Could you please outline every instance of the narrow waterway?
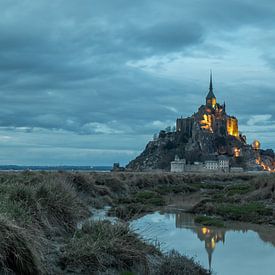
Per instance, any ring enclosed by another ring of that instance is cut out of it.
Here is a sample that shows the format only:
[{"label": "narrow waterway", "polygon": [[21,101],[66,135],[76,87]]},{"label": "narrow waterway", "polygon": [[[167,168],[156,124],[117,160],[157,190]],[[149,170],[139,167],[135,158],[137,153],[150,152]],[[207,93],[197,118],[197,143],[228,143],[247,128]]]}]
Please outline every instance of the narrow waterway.
[{"label": "narrow waterway", "polygon": [[252,275],[275,275],[275,230],[273,226],[254,225],[243,223],[230,223],[226,228],[212,228],[198,225],[194,223],[194,216],[190,214],[182,212],[166,213],[155,212],[155,213],[146,215],[138,219],[131,222],[131,227],[139,234],[147,240],[156,241],[160,242],[161,247],[165,252],[174,249],[183,254],[192,257],[204,267],[212,270],[214,274],[223,275],[243,275],[247,274]]}]

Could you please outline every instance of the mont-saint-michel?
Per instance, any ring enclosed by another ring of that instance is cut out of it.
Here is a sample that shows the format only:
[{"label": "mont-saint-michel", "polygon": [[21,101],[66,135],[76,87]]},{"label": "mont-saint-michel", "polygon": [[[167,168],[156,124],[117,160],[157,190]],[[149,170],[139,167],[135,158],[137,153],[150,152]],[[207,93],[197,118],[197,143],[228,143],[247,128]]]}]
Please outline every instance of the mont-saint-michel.
[{"label": "mont-saint-michel", "polygon": [[254,140],[252,144],[248,144],[246,135],[239,130],[238,123],[238,119],[234,116],[229,115],[226,111],[226,103],[219,104],[214,92],[213,81],[211,71],[210,76],[209,90],[205,99],[205,104],[201,105],[195,113],[189,117],[185,118],[181,117],[176,119],[176,124],[175,131],[169,131],[161,130],[158,137],[148,143],[144,151],[135,159],[127,165],[127,169],[137,171],[162,170],[178,172],[229,172],[262,171],[275,172],[275,155],[273,149],[268,149],[264,150],[260,148],[261,144],[259,140]]},{"label": "mont-saint-michel", "polygon": [[224,1],[218,0],[149,0],[145,1],[117,0],[38,0],[7,0],[0,3],[0,275],[275,275],[275,269],[275,119],[275,58],[274,45],[275,39],[274,0],[251,1],[247,0]]}]

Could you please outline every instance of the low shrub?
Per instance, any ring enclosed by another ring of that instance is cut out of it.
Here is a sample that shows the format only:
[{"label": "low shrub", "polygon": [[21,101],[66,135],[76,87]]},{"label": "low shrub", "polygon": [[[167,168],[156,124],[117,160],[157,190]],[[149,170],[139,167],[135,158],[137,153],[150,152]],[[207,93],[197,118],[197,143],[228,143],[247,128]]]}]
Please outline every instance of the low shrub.
[{"label": "low shrub", "polygon": [[220,219],[215,217],[203,216],[196,216],[194,220],[196,224],[197,223],[201,224],[205,226],[224,227],[224,223],[223,220]]},{"label": "low shrub", "polygon": [[85,272],[104,271],[111,267],[120,270],[131,270],[134,265],[139,264],[143,265],[146,270],[147,263],[147,254],[160,254],[153,246],[146,244],[138,238],[136,234],[131,231],[127,225],[123,224],[112,224],[106,221],[100,221],[96,222],[92,221],[83,225],[82,229],[75,232],[74,236],[65,247],[65,250],[61,261],[63,265],[71,268],[69,269],[83,267]]},{"label": "low shrub", "polygon": [[160,206],[165,205],[165,201],[163,197],[155,192],[151,191],[141,191],[143,192],[138,192],[135,197],[136,201],[139,203],[152,205],[156,206]]},{"label": "low shrub", "polygon": [[227,196],[241,195],[246,194],[254,189],[252,185],[250,184],[235,184],[237,185],[232,185],[227,187],[225,191]]},{"label": "low shrub", "polygon": [[216,213],[230,219],[256,222],[262,218],[264,218],[273,214],[273,210],[272,209],[267,207],[263,204],[258,202],[249,202],[251,203],[237,204],[229,204],[231,203],[218,204],[216,207]]},{"label": "low shrub", "polygon": [[198,191],[198,188],[196,187],[185,184],[177,184],[175,185],[164,185],[160,186],[155,189],[156,192],[162,195],[166,195],[170,193],[176,193],[174,194],[185,193],[189,193],[193,192]]},{"label": "low shrub", "polygon": [[73,230],[77,222],[82,218],[89,214],[89,212],[85,205],[81,202],[77,194],[72,186],[68,183],[60,181],[55,182],[47,181],[38,186],[35,195],[36,199],[39,203],[40,213],[54,226],[58,226],[60,230],[64,229],[68,231]]},{"label": "low shrub", "polygon": [[115,216],[123,220],[127,220],[126,221],[138,216],[143,213],[150,211],[150,209],[147,205],[146,208],[143,204],[139,203],[130,203],[132,204],[120,205],[116,206],[111,208],[108,212],[108,215],[113,216]]},{"label": "low shrub", "polygon": [[210,274],[212,273],[208,271],[195,262],[191,257],[191,259],[179,254],[179,253],[175,251],[171,251],[171,252],[165,255],[161,263],[157,269],[154,273],[156,275],[179,275],[188,274],[205,275]]}]

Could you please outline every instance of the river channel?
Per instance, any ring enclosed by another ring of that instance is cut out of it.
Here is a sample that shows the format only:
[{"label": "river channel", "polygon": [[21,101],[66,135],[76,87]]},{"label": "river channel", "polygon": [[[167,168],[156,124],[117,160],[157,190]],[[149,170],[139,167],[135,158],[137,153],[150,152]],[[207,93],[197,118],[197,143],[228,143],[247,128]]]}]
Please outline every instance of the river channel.
[{"label": "river channel", "polygon": [[216,228],[200,226],[194,222],[194,216],[184,212],[177,211],[170,213],[157,212],[149,214],[131,222],[131,227],[146,240],[159,242],[163,251],[167,251],[174,249],[188,257],[192,257],[204,267],[213,271],[213,274],[224,275],[235,275],[239,274],[244,275],[248,274],[251,275],[275,275],[275,231],[274,226],[255,225],[243,223],[227,223],[225,228]]}]

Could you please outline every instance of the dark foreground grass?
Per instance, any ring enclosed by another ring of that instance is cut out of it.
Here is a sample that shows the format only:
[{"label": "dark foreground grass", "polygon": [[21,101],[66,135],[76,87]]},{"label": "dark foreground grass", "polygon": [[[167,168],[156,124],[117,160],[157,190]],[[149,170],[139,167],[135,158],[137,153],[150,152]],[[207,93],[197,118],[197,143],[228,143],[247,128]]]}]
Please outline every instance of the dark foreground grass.
[{"label": "dark foreground grass", "polygon": [[0,243],[0,268],[1,274],[41,274],[45,273],[44,265],[41,261],[41,255],[38,251],[39,245],[34,243],[34,238],[24,229],[17,226],[4,218],[0,217],[0,236],[1,234]]},{"label": "dark foreground grass", "polygon": [[73,232],[78,220],[87,216],[89,212],[87,208],[81,200],[71,183],[61,178],[48,174],[24,173],[2,175],[0,179],[0,232],[1,236],[0,243],[0,271],[9,274],[15,273],[16,274],[48,274],[52,271],[51,260],[46,257],[50,248],[53,239]]},{"label": "dark foreground grass", "polygon": [[65,249],[64,255],[62,261],[64,265],[72,269],[81,266],[85,272],[106,271],[111,268],[119,270],[131,270],[133,267],[138,265],[145,272],[148,268],[147,255],[160,255],[160,252],[152,246],[146,244],[138,238],[136,234],[132,232],[126,224],[112,224],[107,221],[99,221],[97,222],[89,222],[83,225],[82,229],[76,231],[73,238],[69,242]]},{"label": "dark foreground grass", "polygon": [[176,251],[172,251],[165,255],[160,264],[155,270],[155,274],[162,275],[184,275],[203,275],[210,274],[212,273],[208,271],[199,265],[198,264],[194,265],[194,260],[181,255],[177,252]]},{"label": "dark foreground grass", "polygon": [[[63,265],[72,272],[78,271],[81,274],[92,274],[97,271],[107,274],[141,274],[164,275],[205,274],[210,274],[209,272],[194,262],[194,260],[181,255],[174,251],[167,254],[162,254],[156,247],[147,244],[139,238],[136,234],[132,232],[126,224],[112,224],[106,221],[100,221],[96,222],[91,222],[84,224],[83,228],[76,231],[73,238],[69,240],[61,260]],[[81,271],[78,267],[82,267]]]}]

